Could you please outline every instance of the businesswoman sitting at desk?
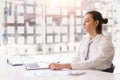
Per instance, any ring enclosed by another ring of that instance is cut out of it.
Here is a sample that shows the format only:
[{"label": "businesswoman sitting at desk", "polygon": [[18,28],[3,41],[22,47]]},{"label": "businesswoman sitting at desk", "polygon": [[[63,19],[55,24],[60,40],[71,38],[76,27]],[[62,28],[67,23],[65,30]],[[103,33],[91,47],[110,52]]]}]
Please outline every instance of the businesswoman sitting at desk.
[{"label": "businesswoman sitting at desk", "polygon": [[104,70],[110,68],[112,64],[112,60],[114,55],[114,49],[112,43],[112,41],[111,40],[106,38],[102,33],[102,24],[106,24],[108,21],[108,19],[103,19],[103,18],[100,12],[96,11],[90,11],[86,13],[84,19],[83,25],[85,30],[89,35],[85,37],[83,37],[80,43],[79,49],[77,55],[76,53],[76,57],[73,58],[72,62],[68,63],[63,63],[65,64],[59,63],[51,63],[49,66],[50,69],[53,70],[60,70],[64,68],[73,69],[87,69],[100,70]]}]

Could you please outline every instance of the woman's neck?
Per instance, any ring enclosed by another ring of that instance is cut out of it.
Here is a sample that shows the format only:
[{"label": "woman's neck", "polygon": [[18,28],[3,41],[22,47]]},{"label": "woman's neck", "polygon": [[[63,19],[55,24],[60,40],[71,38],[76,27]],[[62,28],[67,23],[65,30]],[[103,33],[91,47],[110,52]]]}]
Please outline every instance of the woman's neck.
[{"label": "woman's neck", "polygon": [[92,39],[99,33],[91,33],[93,34],[88,34],[90,35],[90,39]]}]

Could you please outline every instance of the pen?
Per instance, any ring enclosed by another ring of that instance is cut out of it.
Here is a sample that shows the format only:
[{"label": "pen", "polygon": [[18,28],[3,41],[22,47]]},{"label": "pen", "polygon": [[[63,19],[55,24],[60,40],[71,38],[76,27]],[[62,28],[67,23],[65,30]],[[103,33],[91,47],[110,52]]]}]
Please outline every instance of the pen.
[{"label": "pen", "polygon": [[60,63],[60,61],[56,62],[59,63]]}]

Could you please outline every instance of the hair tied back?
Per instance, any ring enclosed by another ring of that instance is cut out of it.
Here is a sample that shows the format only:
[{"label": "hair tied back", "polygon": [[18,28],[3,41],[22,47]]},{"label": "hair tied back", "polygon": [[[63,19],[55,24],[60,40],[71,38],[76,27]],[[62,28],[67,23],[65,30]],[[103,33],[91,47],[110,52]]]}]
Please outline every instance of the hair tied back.
[{"label": "hair tied back", "polygon": [[107,24],[108,23],[108,19],[106,18],[104,19],[103,20],[103,24]]}]

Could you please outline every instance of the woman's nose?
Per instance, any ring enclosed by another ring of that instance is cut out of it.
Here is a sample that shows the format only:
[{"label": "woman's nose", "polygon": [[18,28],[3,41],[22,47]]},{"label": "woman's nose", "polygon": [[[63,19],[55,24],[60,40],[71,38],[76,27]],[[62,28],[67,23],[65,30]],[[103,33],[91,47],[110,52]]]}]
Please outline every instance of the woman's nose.
[{"label": "woman's nose", "polygon": [[82,25],[85,26],[85,22],[84,21]]}]

